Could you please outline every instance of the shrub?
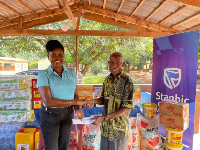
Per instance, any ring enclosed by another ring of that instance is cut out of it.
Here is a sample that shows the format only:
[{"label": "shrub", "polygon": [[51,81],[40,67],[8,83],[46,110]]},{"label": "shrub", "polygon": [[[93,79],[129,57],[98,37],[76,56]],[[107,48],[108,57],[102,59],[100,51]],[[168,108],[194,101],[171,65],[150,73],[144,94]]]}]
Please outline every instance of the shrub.
[{"label": "shrub", "polygon": [[38,69],[38,62],[32,62],[31,64],[30,62],[28,66],[29,70],[34,69]]},{"label": "shrub", "polygon": [[96,75],[101,72],[103,71],[103,67],[101,63],[97,61],[95,63],[91,65],[91,72],[95,75]]}]

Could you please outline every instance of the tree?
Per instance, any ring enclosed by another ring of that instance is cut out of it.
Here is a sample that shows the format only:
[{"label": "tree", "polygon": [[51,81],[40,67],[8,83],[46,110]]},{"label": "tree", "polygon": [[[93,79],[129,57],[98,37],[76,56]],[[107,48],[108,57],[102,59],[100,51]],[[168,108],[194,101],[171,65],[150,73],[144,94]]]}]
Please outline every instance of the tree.
[{"label": "tree", "polygon": [[136,37],[132,37],[130,38],[117,38],[117,42],[119,46],[117,47],[117,51],[121,52],[124,56],[125,62],[127,66],[127,71],[130,71],[131,64],[133,67],[142,68],[145,63],[153,57],[153,48],[152,44],[153,44],[152,38],[146,38],[142,37],[138,38]]},{"label": "tree", "polygon": [[103,66],[101,62],[97,61],[95,63],[91,65],[91,71],[96,77],[97,74],[102,72],[103,70]]},{"label": "tree", "polygon": [[[116,51],[121,52],[124,56],[127,65],[128,70],[130,70],[130,66],[139,66],[143,64],[152,57],[152,43],[151,45],[152,40],[148,38],[132,38],[102,37],[98,37],[78,36],[78,64],[82,64],[84,68],[80,70],[83,75],[84,76],[93,63],[94,64],[98,60],[106,65],[108,60],[111,53]],[[0,47],[0,56],[7,57],[16,57],[29,60],[30,62],[34,62],[40,59],[47,57],[47,54],[45,49],[45,45],[48,40],[54,39],[58,40],[62,43],[65,48],[66,58],[66,63],[71,66],[75,66],[76,50],[75,44],[76,42],[76,36],[38,36],[36,37],[0,37],[1,46]],[[87,30],[121,30],[126,31],[126,29],[121,28],[105,24],[84,19],[81,19],[80,24],[80,29]],[[41,29],[60,29],[60,27],[64,21],[59,22],[41,26],[34,28]],[[70,24],[70,29],[74,28],[72,24]]]},{"label": "tree", "polygon": [[29,67],[29,70],[34,69],[38,69],[38,62],[31,62],[33,63],[29,63],[28,67],[29,65],[28,69]]}]

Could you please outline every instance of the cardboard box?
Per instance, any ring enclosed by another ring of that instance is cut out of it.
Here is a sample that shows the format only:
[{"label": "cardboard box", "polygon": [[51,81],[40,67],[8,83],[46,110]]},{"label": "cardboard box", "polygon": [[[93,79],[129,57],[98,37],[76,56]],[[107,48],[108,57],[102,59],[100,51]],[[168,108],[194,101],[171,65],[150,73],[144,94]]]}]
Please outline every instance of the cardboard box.
[{"label": "cardboard box", "polygon": [[159,124],[165,126],[167,126],[173,128],[178,129],[182,131],[186,130],[189,126],[189,116],[181,117],[174,116],[170,115],[166,115],[166,114],[159,113]]},{"label": "cardboard box", "polygon": [[159,104],[159,112],[164,114],[171,115],[179,117],[185,117],[189,115],[189,103],[176,103],[166,102],[160,101]]},{"label": "cardboard box", "polygon": [[93,99],[93,85],[79,85],[77,86],[78,90],[79,98],[82,99],[86,98],[84,97],[89,97]]}]

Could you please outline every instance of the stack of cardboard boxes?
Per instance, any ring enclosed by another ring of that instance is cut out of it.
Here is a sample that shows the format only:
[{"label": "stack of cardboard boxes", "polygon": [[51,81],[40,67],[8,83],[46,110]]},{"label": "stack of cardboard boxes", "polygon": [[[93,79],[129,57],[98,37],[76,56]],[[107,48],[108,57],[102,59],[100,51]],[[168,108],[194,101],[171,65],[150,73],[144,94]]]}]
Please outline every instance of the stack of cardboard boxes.
[{"label": "stack of cardboard boxes", "polygon": [[40,95],[38,90],[37,87],[37,79],[32,79],[32,103],[33,109],[41,109],[42,104],[43,102]]},{"label": "stack of cardboard boxes", "polygon": [[182,131],[186,130],[189,126],[189,103],[173,103],[161,101],[159,103],[159,121],[160,125],[168,126],[169,127],[178,129]]},{"label": "stack of cardboard boxes", "polygon": [[0,82],[0,122],[8,122],[13,121],[26,122],[28,118],[28,114],[27,112],[31,110],[31,89],[30,84],[28,84],[32,77],[20,76],[10,76],[6,77],[1,77]]},{"label": "stack of cardboard boxes", "polygon": [[160,101],[159,104],[159,124],[165,126],[166,128],[166,139],[165,143],[166,147],[178,147],[182,148],[183,147],[182,140],[183,133],[189,126],[189,103],[179,103],[163,101]]}]

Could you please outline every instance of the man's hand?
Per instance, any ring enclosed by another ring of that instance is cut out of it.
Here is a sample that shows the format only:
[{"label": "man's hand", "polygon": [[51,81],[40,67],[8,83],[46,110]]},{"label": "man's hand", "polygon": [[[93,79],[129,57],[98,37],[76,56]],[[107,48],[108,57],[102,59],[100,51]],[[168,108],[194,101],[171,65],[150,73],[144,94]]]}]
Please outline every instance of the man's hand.
[{"label": "man's hand", "polygon": [[82,109],[80,108],[76,110],[75,111],[77,120],[78,119],[83,119],[84,117],[84,113]]},{"label": "man's hand", "polygon": [[90,97],[86,97],[85,100],[87,104],[85,104],[81,107],[85,108],[89,108],[93,107],[94,103],[94,102]]},{"label": "man's hand", "polygon": [[105,117],[104,119],[104,116],[94,116],[94,117],[90,119],[92,120],[96,120],[91,124],[95,125],[99,125],[103,120],[104,122]]}]

